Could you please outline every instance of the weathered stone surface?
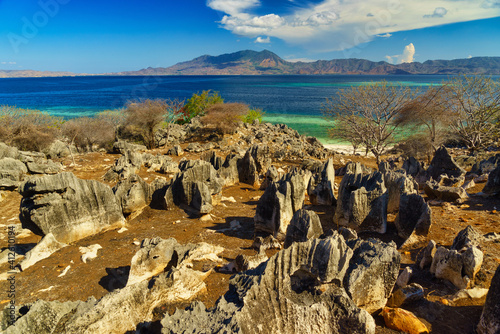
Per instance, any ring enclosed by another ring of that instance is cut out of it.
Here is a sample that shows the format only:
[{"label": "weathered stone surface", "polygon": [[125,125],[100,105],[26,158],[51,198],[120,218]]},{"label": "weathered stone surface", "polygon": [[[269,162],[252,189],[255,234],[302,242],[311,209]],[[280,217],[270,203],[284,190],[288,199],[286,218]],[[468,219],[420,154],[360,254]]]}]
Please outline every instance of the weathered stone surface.
[{"label": "weathered stone surface", "polygon": [[452,250],[456,250],[460,252],[467,248],[474,246],[479,246],[482,239],[483,241],[483,236],[476,231],[473,227],[469,225],[458,233],[454,239],[451,248]]},{"label": "weathered stone surface", "polygon": [[451,177],[445,174],[441,174],[437,180],[437,182],[440,186],[451,187],[460,187],[464,184],[465,180],[465,175],[463,175],[455,177]]},{"label": "weathered stone surface", "polygon": [[305,195],[305,186],[303,177],[297,172],[292,172],[283,176],[281,180],[277,183],[271,183],[259,200],[254,218],[256,233],[260,233],[271,234],[282,241],[285,237],[286,231],[294,212],[302,208]]},{"label": "weathered stone surface", "polygon": [[448,202],[454,202],[458,200],[462,200],[468,198],[467,192],[463,188],[459,187],[452,187],[440,186],[437,182],[433,181],[427,181],[424,186],[424,191],[426,195],[427,195],[429,199],[437,199]]},{"label": "weathered stone surface", "polygon": [[479,175],[489,173],[493,171],[495,169],[500,165],[500,154],[497,153],[496,155],[484,160],[477,162],[472,168],[470,172],[471,174],[475,174]]},{"label": "weathered stone surface", "polygon": [[259,251],[262,250],[275,249],[279,250],[283,247],[282,246],[281,242],[272,235],[269,235],[264,238],[263,237],[257,236],[252,244],[252,248],[253,248]]},{"label": "weathered stone surface", "polygon": [[399,236],[409,242],[414,243],[426,238],[430,230],[432,222],[432,212],[430,207],[420,195],[416,193],[411,194],[402,194],[400,197],[399,211],[397,217],[396,215],[395,223]]},{"label": "weathered stone surface", "polygon": [[[179,206],[186,205],[196,210],[200,210],[202,204],[212,204],[211,197],[221,193],[224,180],[220,178],[211,164],[205,161],[199,160],[193,161],[189,160],[180,164],[181,173],[176,174],[170,187],[166,190],[165,199],[165,205],[167,209],[171,209],[172,204]],[[203,183],[206,189],[202,186],[194,186],[197,183]],[[204,196],[201,202],[199,196]],[[197,201],[193,204],[193,198]]]},{"label": "weathered stone surface", "polygon": [[480,269],[483,261],[483,253],[477,247],[473,246],[468,248],[465,252],[462,253],[463,269],[463,274],[473,280]]},{"label": "weathered stone surface", "polygon": [[49,233],[42,238],[42,240],[32,249],[26,253],[26,257],[20,264],[21,270],[25,270],[39,261],[43,259],[47,258],[55,252],[60,249],[67,246],[66,244],[60,242],[55,239],[52,233]]},{"label": "weathered stone surface", "polygon": [[150,187],[141,177],[136,174],[134,174],[126,179],[120,181],[113,187],[113,191],[117,199],[121,206],[123,214],[127,216],[134,212],[141,210],[151,202],[152,196],[152,192]]},{"label": "weathered stone surface", "polygon": [[375,333],[374,320],[367,312],[356,307],[341,287],[341,282],[346,271],[352,252],[340,236],[336,236],[324,239],[314,239],[306,242],[293,244],[290,248],[281,251],[255,269],[238,274],[231,279],[229,291],[218,302],[214,308],[206,310],[202,303],[194,303],[186,310],[178,310],[172,316],[166,315],[162,322],[162,333],[232,333],[236,332],[247,333],[344,333],[347,327],[350,333]]},{"label": "weathered stone surface", "polygon": [[457,287],[461,289],[467,288],[469,283],[470,278],[466,277],[462,277],[463,263],[462,256],[455,250],[449,250],[443,247],[439,247],[436,252],[434,256],[430,271],[435,274],[435,277],[445,279],[451,282]]},{"label": "weathered stone surface", "polygon": [[413,283],[396,290],[391,296],[388,301],[387,306],[392,307],[399,307],[406,303],[409,303],[420,300],[424,298],[424,290],[422,286],[416,283]]},{"label": "weathered stone surface", "polygon": [[199,182],[194,182],[193,185],[191,206],[202,214],[207,214],[213,210],[211,193],[208,187],[205,183]]},{"label": "weathered stone surface", "polygon": [[387,204],[387,213],[393,213],[398,211],[400,206],[400,199],[403,193],[407,195],[417,193],[418,185],[411,177],[407,177],[405,174],[389,170],[384,173],[384,184],[387,190],[388,195]]},{"label": "weathered stone surface", "polygon": [[318,215],[313,211],[301,209],[295,212],[287,228],[285,240],[284,247],[287,248],[295,242],[303,242],[313,238],[317,238],[323,234],[323,230]]},{"label": "weathered stone surface", "polygon": [[87,263],[87,261],[97,258],[97,253],[99,249],[102,249],[102,246],[98,244],[94,244],[87,247],[79,247],[79,250],[81,254],[82,254],[80,258],[83,263]]},{"label": "weathered stone surface", "polygon": [[426,247],[418,254],[417,259],[419,259],[419,265],[422,270],[426,267],[431,265],[433,261],[434,256],[436,252],[437,248],[436,242],[434,240],[430,240]]},{"label": "weathered stone surface", "polygon": [[406,171],[406,174],[415,177],[418,175],[423,173],[424,171],[423,165],[418,160],[413,157],[410,157],[404,161],[403,164],[402,168]]},{"label": "weathered stone surface", "polygon": [[217,255],[221,253],[224,249],[221,247],[215,246],[205,243],[181,245],[173,238],[166,239],[156,238],[151,239],[145,239],[142,241],[141,248],[134,256],[131,261],[131,266],[127,286],[141,282],[172,268],[184,268],[193,261],[208,260],[218,263],[222,261]]},{"label": "weathered stone surface", "polygon": [[257,166],[253,157],[249,151],[247,151],[242,159],[238,161],[238,166],[237,164],[239,179],[240,182],[254,186],[256,188],[260,187],[259,174],[257,170]]},{"label": "weathered stone surface", "polygon": [[334,194],[335,173],[333,165],[333,159],[329,158],[324,165],[322,170],[316,175],[312,177],[309,186],[308,192],[310,200],[313,205],[336,205],[336,200]]},{"label": "weathered stone surface", "polygon": [[465,175],[466,171],[458,165],[445,147],[440,147],[436,152],[426,172],[428,176],[435,180],[437,180],[442,174],[446,174],[450,177],[459,177]]},{"label": "weathered stone surface", "polygon": [[357,233],[355,230],[345,227],[341,226],[340,228],[339,226],[338,233],[346,240],[357,239],[358,237]]},{"label": "weathered stone surface", "polygon": [[387,327],[395,330],[407,333],[413,334],[428,333],[429,330],[422,321],[419,320],[412,312],[399,308],[394,308],[384,307],[382,314],[384,318],[385,323]]},{"label": "weathered stone surface", "polygon": [[70,148],[75,151],[77,150],[75,148],[65,144],[65,143],[59,140],[55,140],[52,144],[50,144],[48,148],[44,150],[44,152],[48,158],[52,159],[57,158],[62,158],[71,155],[71,153]]},{"label": "weathered stone surface", "polygon": [[481,317],[479,323],[477,327],[477,332],[480,334],[496,334],[500,333],[500,266],[498,266],[496,271],[492,279],[491,283],[486,299]]},{"label": "weathered stone surface", "polygon": [[368,231],[382,233],[386,233],[387,223],[387,194],[383,179],[383,175],[379,172],[375,172],[365,175],[362,174],[362,168],[361,164],[357,163],[349,166],[346,174],[343,178],[339,187],[337,205],[334,217],[334,222],[342,226],[346,226],[357,231]]},{"label": "weathered stone surface", "polygon": [[205,152],[206,153],[202,154],[201,159],[208,162],[213,166],[215,170],[219,170],[222,166],[223,165],[223,161],[221,157],[217,156],[215,151],[211,150],[213,151]]},{"label": "weathered stone surface", "polygon": [[143,161],[142,154],[131,150],[126,150],[125,152],[106,173],[103,177],[105,181],[109,181],[120,180],[125,179],[134,174],[142,165]]},{"label": "weathered stone surface", "polygon": [[397,279],[396,284],[399,287],[405,287],[408,283],[412,275],[413,271],[411,268],[412,267],[407,266],[399,275]]},{"label": "weathered stone surface", "polygon": [[55,163],[51,160],[48,160],[41,163],[31,162],[26,163],[28,170],[31,174],[48,174],[50,175],[59,173],[62,171],[63,167],[61,163]]},{"label": "weathered stone surface", "polygon": [[273,182],[278,182],[280,176],[276,167],[274,166],[270,166],[268,170],[267,170],[263,181],[260,186],[260,187],[261,190],[265,190],[270,183]]},{"label": "weathered stone surface", "polygon": [[59,242],[69,243],[109,228],[123,226],[124,220],[120,206],[110,187],[96,181],[78,179],[71,173],[63,173],[51,176],[46,176],[27,181],[21,185],[19,191],[23,198],[21,202],[20,217],[24,227],[30,228],[34,231],[40,231],[44,234],[52,233]]},{"label": "weathered stone surface", "polygon": [[2,142],[0,142],[0,159],[7,158],[18,159],[20,154],[17,148],[9,146]]},{"label": "weathered stone surface", "polygon": [[126,141],[123,140],[119,140],[113,144],[113,153],[119,153],[125,155],[127,151],[137,152],[140,151],[145,151],[147,150],[146,146],[137,144],[130,143]]},{"label": "weathered stone surface", "polygon": [[0,179],[5,179],[13,181],[22,181],[25,175],[28,171],[26,165],[20,161],[9,157],[0,159]]},{"label": "weathered stone surface", "polygon": [[489,174],[487,183],[483,189],[483,193],[490,195],[496,195],[500,194],[500,165]]},{"label": "weathered stone surface", "polygon": [[353,249],[353,255],[348,269],[344,278],[344,286],[347,292],[356,305],[366,310],[371,313],[383,307],[386,303],[391,294],[399,273],[400,255],[394,243],[387,244],[375,239],[362,240],[359,239],[348,241],[348,245]]},{"label": "weathered stone surface", "polygon": [[224,181],[224,186],[230,186],[235,184],[240,181],[238,169],[238,163],[241,158],[239,155],[232,154],[228,154],[226,157],[224,162],[218,172],[220,176]]}]

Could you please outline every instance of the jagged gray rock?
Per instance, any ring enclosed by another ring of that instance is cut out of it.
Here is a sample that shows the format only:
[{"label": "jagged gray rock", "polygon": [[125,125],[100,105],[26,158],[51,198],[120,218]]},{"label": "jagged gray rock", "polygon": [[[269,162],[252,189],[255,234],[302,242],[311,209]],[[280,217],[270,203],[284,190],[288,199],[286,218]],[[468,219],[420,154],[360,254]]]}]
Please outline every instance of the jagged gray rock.
[{"label": "jagged gray rock", "polygon": [[475,174],[479,175],[492,172],[495,169],[500,165],[500,153],[498,153],[494,156],[490,157],[489,158],[475,163],[472,168],[470,172],[471,174]]},{"label": "jagged gray rock", "polygon": [[23,180],[26,173],[27,175],[28,170],[25,164],[18,160],[8,157],[0,159],[0,179],[5,179],[18,182]]},{"label": "jagged gray rock", "polygon": [[353,255],[351,260],[343,282],[345,289],[355,304],[371,313],[381,308],[386,304],[398,277],[400,265],[400,255],[394,242],[388,244],[384,243],[377,239],[362,240],[359,239],[346,242],[353,250]]},{"label": "jagged gray rock", "polygon": [[260,233],[271,234],[282,241],[285,237],[286,231],[294,212],[302,208],[305,196],[305,188],[304,179],[300,172],[295,171],[284,175],[277,183],[273,182],[268,186],[258,202],[254,218],[255,226],[255,232]]},{"label": "jagged gray rock", "polygon": [[483,189],[483,193],[490,195],[496,195],[500,194],[500,165],[499,165],[490,173],[486,184],[484,188]]},{"label": "jagged gray rock", "polygon": [[223,164],[219,171],[219,175],[223,178],[225,186],[230,186],[235,184],[239,182],[240,180],[238,169],[238,164],[241,159],[239,155],[232,154],[228,154],[225,159]]},{"label": "jagged gray rock", "polygon": [[340,184],[339,189],[337,204],[334,217],[334,222],[342,226],[346,226],[357,231],[368,231],[382,233],[386,233],[387,223],[387,192],[384,184],[383,175],[379,172],[363,175],[363,169],[361,164],[357,163],[348,166],[347,171]]},{"label": "jagged gray rock", "polygon": [[277,168],[274,166],[270,166],[268,170],[267,170],[263,181],[260,186],[261,191],[262,190],[265,190],[270,183],[273,182],[278,182],[279,178],[280,178],[279,175]]},{"label": "jagged gray rock", "polygon": [[126,179],[120,181],[113,187],[113,191],[117,199],[121,206],[123,214],[127,216],[134,212],[139,211],[150,203],[152,199],[152,189],[139,175],[133,174]]},{"label": "jagged gray rock", "polygon": [[[70,148],[71,146],[66,145],[65,143],[59,140],[56,140],[51,144],[49,146],[44,152],[48,158],[52,159],[57,158],[62,158],[71,155]],[[75,149],[73,146],[71,149]]]},{"label": "jagged gray rock", "polygon": [[[224,184],[224,180],[220,178],[216,171],[210,163],[200,160],[190,160],[182,162],[179,166],[181,172],[175,175],[171,185],[166,191],[164,204],[167,209],[171,209],[172,205],[181,206],[188,206],[199,211],[202,204],[212,204],[212,196],[220,195]],[[202,186],[195,186],[196,183],[203,183],[207,190]],[[203,196],[201,201],[199,196]],[[206,205],[205,208],[210,209]],[[195,202],[192,201],[194,197]]]},{"label": "jagged gray rock", "polygon": [[425,240],[430,230],[432,222],[432,210],[423,198],[423,197],[416,193],[409,194],[403,193],[400,197],[399,211],[395,220],[395,225],[400,237],[406,240],[405,244],[413,243]]},{"label": "jagged gray rock", "polygon": [[440,147],[436,152],[426,172],[429,177],[435,180],[437,180],[442,174],[446,174],[450,177],[459,177],[465,175],[466,171],[458,165],[445,147]]},{"label": "jagged gray rock", "polygon": [[6,158],[19,159],[19,156],[20,154],[17,148],[9,146],[2,142],[0,142],[0,159]]},{"label": "jagged gray rock", "polygon": [[483,240],[483,236],[476,231],[471,225],[469,225],[458,233],[454,239],[452,245],[450,249],[459,251],[460,252],[467,248],[469,248],[473,246],[478,247],[480,244],[481,240]]},{"label": "jagged gray rock", "polygon": [[35,232],[41,231],[45,235],[51,232],[57,240],[64,243],[69,243],[109,228],[123,226],[124,220],[120,206],[110,187],[96,181],[79,179],[71,173],[65,173],[37,178],[27,181],[20,185],[19,192],[23,196],[20,209],[20,216],[23,226]]},{"label": "jagged gray rock", "polygon": [[119,153],[123,155],[124,155],[129,151],[135,152],[140,151],[145,151],[147,150],[146,146],[143,145],[130,143],[126,141],[122,140],[117,140],[113,145],[113,153]]},{"label": "jagged gray rock", "polygon": [[477,332],[480,334],[496,334],[500,333],[500,266],[498,266],[494,275],[491,281],[491,283],[486,299],[479,323],[477,327]]},{"label": "jagged gray rock", "polygon": [[308,191],[309,196],[310,200],[313,205],[336,205],[336,199],[334,195],[335,171],[333,165],[333,159],[329,158],[325,163],[321,172],[311,178]]},{"label": "jagged gray rock", "polygon": [[465,289],[468,287],[470,278],[462,276],[463,267],[463,263],[462,256],[455,250],[449,250],[443,247],[438,247],[435,254],[431,265],[430,272],[434,274],[438,278],[446,279],[452,283],[460,289]]},{"label": "jagged gray rock", "polygon": [[323,234],[323,230],[318,215],[313,211],[301,209],[295,212],[287,228],[284,245],[285,249],[289,247],[295,242],[303,242],[313,238],[317,238]]},{"label": "jagged gray rock", "polygon": [[301,243],[295,243],[287,249],[281,251],[255,269],[236,275],[231,279],[229,292],[219,299],[215,307],[207,311],[199,301],[186,310],[177,310],[172,316],[166,315],[162,322],[162,333],[306,333],[344,333],[347,327],[350,333],[375,333],[375,323],[369,313],[355,306],[342,287],[341,282],[348,267],[352,251],[337,233],[336,235],[325,239],[314,239]]},{"label": "jagged gray rock", "polygon": [[425,172],[425,171],[422,164],[418,160],[413,157],[410,157],[404,161],[402,167],[406,172],[406,174],[411,176],[414,177],[418,177],[416,176]]},{"label": "jagged gray rock", "polygon": [[424,191],[426,195],[427,195],[429,199],[437,199],[448,202],[454,202],[458,200],[462,200],[468,198],[467,192],[463,188],[459,187],[451,187],[441,186],[435,181],[431,180],[426,182],[424,186]]},{"label": "jagged gray rock", "polygon": [[48,160],[40,163],[32,162],[27,162],[26,165],[28,169],[28,171],[32,174],[48,174],[50,175],[59,173],[62,171],[63,167],[61,163],[55,163],[51,160]]},{"label": "jagged gray rock", "polygon": [[131,150],[126,150],[125,152],[106,173],[103,177],[105,181],[112,181],[125,179],[134,174],[142,166],[143,162],[142,154]]},{"label": "jagged gray rock", "polygon": [[175,145],[169,149],[166,154],[169,155],[171,155],[180,156],[184,154],[184,152],[180,145]]},{"label": "jagged gray rock", "polygon": [[393,213],[399,210],[400,203],[400,199],[403,194],[412,194],[417,193],[418,185],[411,177],[407,177],[405,174],[397,172],[390,170],[388,170],[383,174],[384,178],[384,184],[387,190],[388,195],[387,204],[387,213]]}]

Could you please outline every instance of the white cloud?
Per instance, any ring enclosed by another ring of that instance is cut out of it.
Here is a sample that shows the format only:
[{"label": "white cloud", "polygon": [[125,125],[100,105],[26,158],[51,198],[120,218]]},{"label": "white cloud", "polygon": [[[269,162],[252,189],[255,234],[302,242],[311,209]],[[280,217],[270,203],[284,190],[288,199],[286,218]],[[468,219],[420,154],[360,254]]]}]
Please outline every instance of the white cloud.
[{"label": "white cloud", "polygon": [[8,61],[4,61],[0,62],[0,64],[4,65],[8,64],[9,65],[16,65],[17,63],[18,62]]},{"label": "white cloud", "polygon": [[470,59],[473,58],[473,57],[474,56],[470,55],[466,58]]},{"label": "white cloud", "polygon": [[392,34],[388,33],[384,33],[386,34],[377,35],[375,36],[382,38],[388,38],[392,36]]},{"label": "white cloud", "polygon": [[397,55],[389,56],[390,55],[385,56],[385,57],[389,63],[393,64],[410,63],[414,61],[415,49],[413,43],[408,44],[410,45],[405,46],[405,47],[402,54],[401,55]]},{"label": "white cloud", "polygon": [[[419,29],[439,25],[490,18],[500,16],[500,0],[462,0],[458,1],[442,0],[353,0],[349,1],[337,0],[324,0],[318,4],[310,1],[301,1],[294,11],[284,15],[279,15],[272,10],[265,15],[256,15],[254,10],[262,5],[260,0],[208,0],[206,5],[225,14],[224,18],[219,22],[223,28],[243,37],[256,38],[263,35],[281,39],[293,45],[299,45],[313,52],[325,52],[343,50],[350,50],[353,54],[356,46],[368,42],[377,37],[388,37],[395,32]],[[431,18],[439,18],[439,20],[430,19],[422,20],[424,16]]]},{"label": "white cloud", "polygon": [[434,10],[433,14],[427,15],[422,16],[425,18],[440,18],[444,17],[447,13],[448,12],[446,8],[442,7],[438,7]]},{"label": "white cloud", "polygon": [[270,43],[270,37],[264,38],[263,38],[259,36],[260,37],[257,37],[254,43],[263,43],[265,44]]}]

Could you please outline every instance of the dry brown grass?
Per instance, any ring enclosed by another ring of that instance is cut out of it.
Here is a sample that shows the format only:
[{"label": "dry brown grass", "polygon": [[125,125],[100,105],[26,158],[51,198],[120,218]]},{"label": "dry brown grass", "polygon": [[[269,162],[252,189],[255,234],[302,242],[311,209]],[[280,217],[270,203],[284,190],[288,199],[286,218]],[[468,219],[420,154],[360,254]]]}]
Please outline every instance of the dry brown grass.
[{"label": "dry brown grass", "polygon": [[206,115],[200,119],[201,123],[205,126],[206,129],[211,130],[220,134],[230,134],[234,133],[237,127],[239,121],[241,121],[241,116],[245,115],[248,111],[248,106],[244,104],[238,103],[220,103],[212,106],[206,111]]}]

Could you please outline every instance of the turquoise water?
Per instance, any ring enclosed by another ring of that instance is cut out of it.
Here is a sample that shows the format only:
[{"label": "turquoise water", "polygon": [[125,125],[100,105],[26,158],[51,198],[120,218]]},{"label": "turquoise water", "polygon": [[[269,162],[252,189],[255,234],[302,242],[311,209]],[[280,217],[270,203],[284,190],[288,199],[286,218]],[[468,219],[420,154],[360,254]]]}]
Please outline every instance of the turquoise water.
[{"label": "turquoise water", "polygon": [[294,75],[283,76],[171,76],[149,77],[103,77],[23,78],[0,79],[0,105],[6,105],[45,111],[52,115],[67,119],[84,116],[92,116],[103,110],[123,108],[128,101],[148,98],[187,99],[193,94],[205,90],[217,90],[226,102],[239,102],[247,104],[253,108],[260,108],[266,112],[264,120],[273,123],[284,123],[303,134],[317,137],[324,142],[329,142],[327,134],[328,122],[322,117],[321,108],[326,99],[335,95],[339,90],[353,86],[369,85],[382,80],[395,85],[401,84],[417,89],[440,84],[448,76],[412,75],[377,76],[355,75],[312,75],[308,76]]}]

